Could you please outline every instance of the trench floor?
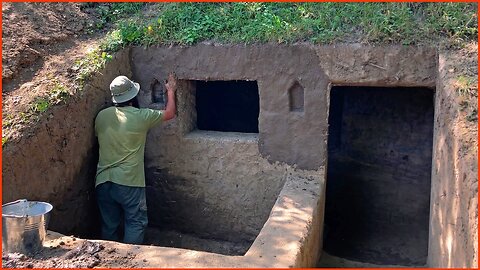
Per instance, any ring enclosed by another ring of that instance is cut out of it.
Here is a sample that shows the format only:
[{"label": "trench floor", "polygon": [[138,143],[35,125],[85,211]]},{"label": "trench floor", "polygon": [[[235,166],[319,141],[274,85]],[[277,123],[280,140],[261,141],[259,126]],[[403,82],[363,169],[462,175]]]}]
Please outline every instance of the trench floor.
[{"label": "trench floor", "polygon": [[173,230],[168,230],[150,227],[149,226],[145,234],[144,245],[153,245],[157,246],[178,248],[201,251],[234,256],[241,256],[245,254],[250,247],[251,243],[242,242],[238,243],[214,239],[203,238],[193,234],[188,234]]},{"label": "trench floor", "polygon": [[316,266],[316,267],[321,268],[400,268],[419,267],[417,266],[392,265],[383,265],[367,263],[351,260],[331,255],[324,251],[323,251],[321,256]]}]

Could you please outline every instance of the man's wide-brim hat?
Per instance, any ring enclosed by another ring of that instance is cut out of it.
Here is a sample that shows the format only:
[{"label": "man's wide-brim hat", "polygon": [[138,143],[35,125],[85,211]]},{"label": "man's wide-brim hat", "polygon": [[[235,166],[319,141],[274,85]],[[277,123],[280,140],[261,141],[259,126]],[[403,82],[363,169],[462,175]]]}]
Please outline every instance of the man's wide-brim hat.
[{"label": "man's wide-brim hat", "polygon": [[134,98],[138,93],[140,89],[140,85],[138,83],[131,81],[128,77],[124,76],[118,76],[112,81],[110,85],[110,89],[112,96],[112,101],[115,103],[121,103],[126,102]]}]

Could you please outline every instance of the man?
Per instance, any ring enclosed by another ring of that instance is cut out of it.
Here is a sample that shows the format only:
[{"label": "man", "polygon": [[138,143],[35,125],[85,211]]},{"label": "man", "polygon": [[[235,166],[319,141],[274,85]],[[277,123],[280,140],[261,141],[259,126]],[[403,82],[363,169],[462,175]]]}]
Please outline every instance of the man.
[{"label": "man", "polygon": [[155,110],[144,108],[139,108],[137,97],[140,88],[139,84],[132,81],[125,76],[118,76],[110,83],[110,89],[114,105],[99,112],[95,120],[95,132],[99,142],[99,159],[96,176],[96,193],[102,221],[101,235],[103,239],[108,240],[119,241],[118,230],[123,215],[124,227],[123,243],[142,244],[146,227],[148,222],[145,189],[144,153],[147,131],[162,122],[174,118],[176,108],[175,103],[176,79],[171,73],[165,86],[167,90],[167,105],[165,110]]}]

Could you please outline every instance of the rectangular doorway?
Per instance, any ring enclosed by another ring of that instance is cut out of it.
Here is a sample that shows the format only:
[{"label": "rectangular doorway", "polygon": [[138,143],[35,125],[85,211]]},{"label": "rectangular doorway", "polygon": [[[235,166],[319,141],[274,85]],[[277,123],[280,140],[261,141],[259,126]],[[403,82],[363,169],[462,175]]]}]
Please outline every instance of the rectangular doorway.
[{"label": "rectangular doorway", "polygon": [[433,132],[434,100],[434,90],[427,88],[399,87],[395,88],[377,87],[358,87],[336,86],[331,89],[330,102],[328,148],[328,158],[324,242],[324,250],[331,255],[355,261],[384,265],[425,266],[428,250]]}]

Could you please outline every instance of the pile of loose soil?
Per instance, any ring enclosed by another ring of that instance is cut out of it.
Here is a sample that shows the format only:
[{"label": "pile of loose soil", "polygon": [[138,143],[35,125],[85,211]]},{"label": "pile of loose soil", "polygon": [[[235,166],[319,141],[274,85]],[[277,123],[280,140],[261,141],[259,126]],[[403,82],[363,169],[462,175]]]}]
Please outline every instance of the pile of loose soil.
[{"label": "pile of loose soil", "polygon": [[99,267],[106,268],[119,267],[126,268],[139,267],[131,260],[136,256],[130,252],[125,253],[118,250],[115,246],[88,240],[79,240],[71,236],[64,236],[57,239],[46,241],[43,248],[34,254],[27,255],[16,253],[4,253],[2,257],[2,268],[88,268]]},{"label": "pile of loose soil", "polygon": [[88,35],[87,32],[88,27],[96,20],[94,10],[83,9],[81,3],[7,3],[2,3],[2,78],[4,83],[9,82],[14,78],[18,76],[21,71],[25,69],[32,69],[32,65],[38,61],[42,62],[43,58],[49,55],[63,51],[73,39],[81,39]]}]

